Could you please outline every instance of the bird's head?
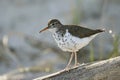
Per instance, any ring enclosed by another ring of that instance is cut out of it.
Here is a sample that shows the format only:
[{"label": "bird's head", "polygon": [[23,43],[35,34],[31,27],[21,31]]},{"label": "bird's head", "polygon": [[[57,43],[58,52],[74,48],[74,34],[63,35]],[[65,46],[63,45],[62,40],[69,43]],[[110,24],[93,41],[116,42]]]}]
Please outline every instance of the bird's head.
[{"label": "bird's head", "polygon": [[46,30],[50,30],[51,31],[56,29],[60,27],[62,26],[60,25],[62,25],[60,21],[56,19],[53,19],[48,22],[48,26],[40,31],[40,33]]}]

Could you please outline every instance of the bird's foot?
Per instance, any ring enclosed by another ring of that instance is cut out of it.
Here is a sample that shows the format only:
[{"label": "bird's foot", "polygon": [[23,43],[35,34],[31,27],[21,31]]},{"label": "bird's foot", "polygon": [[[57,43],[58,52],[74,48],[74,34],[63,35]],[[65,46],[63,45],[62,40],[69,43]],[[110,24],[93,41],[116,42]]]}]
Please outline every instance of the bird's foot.
[{"label": "bird's foot", "polygon": [[80,64],[81,63],[76,63],[75,65],[74,63],[74,68],[78,67]]},{"label": "bird's foot", "polygon": [[64,70],[69,72],[69,71],[71,68],[71,66],[66,66]]}]

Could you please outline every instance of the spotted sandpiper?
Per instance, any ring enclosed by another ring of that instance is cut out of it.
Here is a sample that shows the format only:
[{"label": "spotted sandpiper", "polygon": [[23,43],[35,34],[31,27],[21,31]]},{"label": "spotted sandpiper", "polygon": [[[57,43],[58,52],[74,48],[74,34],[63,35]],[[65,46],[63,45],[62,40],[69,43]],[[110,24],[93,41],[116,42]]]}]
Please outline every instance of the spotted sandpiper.
[{"label": "spotted sandpiper", "polygon": [[75,25],[63,25],[60,21],[56,19],[53,19],[48,22],[48,27],[45,28],[40,31],[40,33],[46,30],[50,30],[48,31],[52,32],[52,34],[54,38],[58,45],[63,51],[72,52],[71,55],[71,56],[67,65],[65,69],[67,70],[69,69],[69,65],[70,65],[73,58],[74,56],[75,58],[75,62],[74,67],[78,66],[79,62],[78,64],[77,57],[77,51],[82,48],[86,46],[96,35],[102,32],[104,32],[104,30],[100,29],[95,29],[97,30],[90,29],[83,27]]}]

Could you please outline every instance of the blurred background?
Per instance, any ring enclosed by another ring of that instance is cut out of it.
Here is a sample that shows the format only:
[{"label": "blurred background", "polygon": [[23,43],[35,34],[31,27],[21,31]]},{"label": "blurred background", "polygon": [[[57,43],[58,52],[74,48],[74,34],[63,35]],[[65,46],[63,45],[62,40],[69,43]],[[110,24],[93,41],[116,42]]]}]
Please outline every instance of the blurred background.
[{"label": "blurred background", "polygon": [[105,59],[110,59],[108,58],[119,56],[120,54],[120,0],[0,0],[0,80],[29,80],[48,74],[64,69],[67,63],[70,56],[70,53],[66,52],[64,52],[60,49],[57,46],[57,45],[52,37],[52,35],[47,31],[43,33],[39,34],[40,30],[47,26],[48,21],[55,18],[60,20],[63,24],[73,24],[78,25],[85,26],[92,29],[98,29],[98,28],[107,30],[105,31],[107,32],[99,34],[94,40],[93,39],[89,45],[82,49],[78,52],[78,58],[80,63],[84,63],[88,62],[97,61]]}]

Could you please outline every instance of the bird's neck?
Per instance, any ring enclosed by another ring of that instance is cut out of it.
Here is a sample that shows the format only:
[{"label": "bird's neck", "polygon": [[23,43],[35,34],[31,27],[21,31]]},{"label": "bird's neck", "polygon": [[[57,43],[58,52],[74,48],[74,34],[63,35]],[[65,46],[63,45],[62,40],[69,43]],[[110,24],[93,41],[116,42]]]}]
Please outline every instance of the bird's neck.
[{"label": "bird's neck", "polygon": [[54,29],[49,29],[50,32],[54,33],[59,29],[56,28],[52,28]]}]

